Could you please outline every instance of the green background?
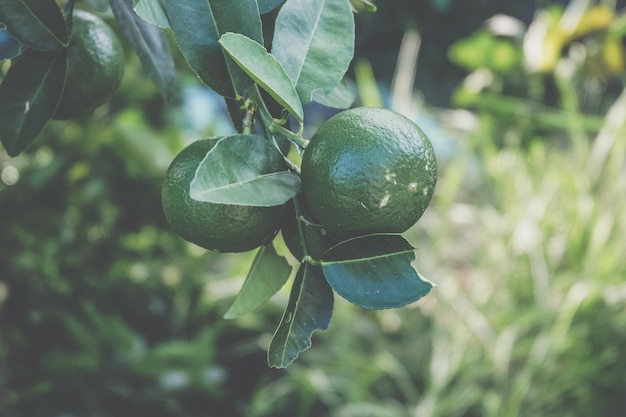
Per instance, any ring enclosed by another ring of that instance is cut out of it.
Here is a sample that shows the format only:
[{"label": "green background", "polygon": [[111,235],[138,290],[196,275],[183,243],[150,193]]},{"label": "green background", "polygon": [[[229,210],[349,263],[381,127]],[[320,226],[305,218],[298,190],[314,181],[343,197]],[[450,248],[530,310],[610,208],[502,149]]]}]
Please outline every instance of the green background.
[{"label": "green background", "polygon": [[[137,416],[392,416],[618,416],[624,411],[626,384],[626,149],[624,68],[607,66],[600,53],[610,31],[601,29],[568,41],[548,72],[536,73],[523,66],[522,39],[486,31],[485,20],[499,13],[519,18],[523,37],[537,19],[537,12],[557,3],[544,1],[380,0],[378,13],[357,15],[356,58],[348,74],[359,92],[357,104],[389,106],[416,120],[432,140],[440,163],[440,178],[431,207],[406,236],[417,248],[417,269],[438,286],[421,301],[401,309],[374,311],[358,308],[335,296],[335,311],[328,331],[313,334],[313,346],[284,371],[267,368],[266,351],[289,295],[286,287],[257,312],[232,320],[224,319],[255,254],[213,254],[183,241],[170,230],[161,211],[160,188],[164,172],[174,155],[194,139],[233,132],[221,100],[198,83],[177,54],[178,88],[174,102],[167,108],[129,49],[124,85],[110,104],[99,109],[91,120],[51,123],[28,151],[14,159],[0,151],[0,413],[7,417]],[[415,83],[401,83],[399,51],[406,33],[420,34],[419,59],[402,70],[415,76]],[[310,104],[305,107],[309,133],[334,111]],[[620,24],[614,24],[611,34],[621,42]],[[594,3],[616,8],[624,6],[607,1]]]}]

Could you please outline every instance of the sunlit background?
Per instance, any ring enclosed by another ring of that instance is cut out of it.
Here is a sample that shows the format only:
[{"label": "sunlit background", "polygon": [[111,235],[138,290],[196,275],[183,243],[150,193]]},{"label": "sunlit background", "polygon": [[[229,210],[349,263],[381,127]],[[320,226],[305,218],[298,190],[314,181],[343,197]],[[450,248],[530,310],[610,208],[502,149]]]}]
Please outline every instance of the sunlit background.
[{"label": "sunlit background", "polygon": [[[626,19],[623,1],[415,0],[378,0],[378,12],[357,14],[357,53],[348,75],[360,105],[388,107],[415,120],[431,138],[439,161],[439,181],[429,210],[405,236],[417,247],[415,267],[438,286],[426,298],[402,309],[371,311],[355,307],[337,296],[330,328],[313,336],[313,346],[284,371],[267,368],[266,351],[288,298],[288,287],[259,310],[232,321],[223,319],[245,277],[254,253],[217,255],[185,242],[170,231],[161,211],[160,183],[173,155],[195,139],[234,132],[221,99],[200,84],[177,54],[179,89],[174,103],[166,107],[130,49],[123,87],[110,104],[99,109],[91,120],[51,123],[26,154],[11,159],[0,149],[0,417],[118,417],[143,415],[155,417],[323,417],[551,417],[622,416],[626,407]],[[334,111],[309,104],[305,110],[308,136]],[[78,2],[111,17],[100,0]]]}]

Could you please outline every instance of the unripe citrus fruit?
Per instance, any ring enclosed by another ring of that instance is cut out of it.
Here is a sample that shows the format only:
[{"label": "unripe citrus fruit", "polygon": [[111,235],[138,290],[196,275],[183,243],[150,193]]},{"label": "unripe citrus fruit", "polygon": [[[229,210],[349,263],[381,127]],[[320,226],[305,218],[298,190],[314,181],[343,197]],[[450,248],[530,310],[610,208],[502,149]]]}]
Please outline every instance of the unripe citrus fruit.
[{"label": "unripe citrus fruit", "polygon": [[87,115],[110,99],[121,85],[124,69],[124,58],[123,47],[113,30],[100,18],[90,13],[80,10],[75,10],[73,16],[72,31],[68,49],[68,70],[65,88],[54,119],[66,119],[79,116]]},{"label": "unripe citrus fruit", "polygon": [[[178,154],[171,163],[166,173],[162,188],[162,204],[165,215],[172,228],[183,238],[204,248],[220,252],[241,252],[251,250],[268,242],[277,234],[283,215],[284,206],[259,207],[211,203],[194,200],[190,196],[190,186],[198,166],[207,153],[214,147],[221,138],[211,138],[196,141],[189,145]],[[257,155],[258,158],[263,158],[264,174],[285,170],[284,161],[278,152]]]},{"label": "unripe citrus fruit", "polygon": [[429,205],[437,179],[437,164],[432,144],[420,128],[413,122],[400,114],[384,109],[360,107],[344,111],[333,116],[316,131],[304,151],[301,167],[302,191],[306,202],[314,217],[323,225],[339,237],[351,237],[373,233],[402,233],[415,224]]}]

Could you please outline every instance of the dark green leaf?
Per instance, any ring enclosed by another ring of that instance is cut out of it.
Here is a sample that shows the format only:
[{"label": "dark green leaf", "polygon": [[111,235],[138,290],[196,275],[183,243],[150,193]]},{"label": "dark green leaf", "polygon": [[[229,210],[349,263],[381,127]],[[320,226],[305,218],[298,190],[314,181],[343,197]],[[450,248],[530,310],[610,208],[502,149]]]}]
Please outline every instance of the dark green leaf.
[{"label": "dark green leaf", "polygon": [[47,124],[56,111],[64,87],[67,70],[67,50],[64,48],[56,52],[45,52],[30,50],[11,66],[0,87],[0,138],[9,156],[16,156],[29,146]]},{"label": "dark green leaf", "polygon": [[281,205],[295,196],[300,188],[300,179],[298,175],[287,171],[275,172],[272,168],[277,160],[282,157],[277,149],[261,136],[255,135],[232,135],[221,139],[206,155],[197,168],[195,176],[190,185],[190,196],[199,201],[225,204],[255,206],[272,206]]},{"label": "dark green leaf", "polygon": [[234,98],[235,94],[223,53],[218,43],[219,35],[215,20],[207,0],[191,0],[187,1],[166,1],[164,5],[168,20],[173,31],[180,50],[191,68],[206,85],[221,95]]},{"label": "dark green leaf", "polygon": [[163,7],[163,0],[133,0],[133,8],[136,14],[142,18],[145,21],[151,24],[164,29],[170,27]]},{"label": "dark green leaf", "polygon": [[164,33],[158,28],[141,19],[132,9],[133,4],[132,0],[110,0],[111,8],[122,30],[141,61],[144,71],[148,74],[163,96],[167,103],[173,95],[175,84],[175,71],[173,59],[167,39]]},{"label": "dark green leaf", "polygon": [[306,104],[312,100],[312,94],[318,89],[324,94],[330,93],[341,80],[346,72],[354,54],[355,27],[353,13],[348,0],[289,0],[282,7],[277,17],[272,47],[272,53],[283,66],[295,85],[301,101]]},{"label": "dark green leaf", "polygon": [[17,56],[21,53],[21,48],[18,41],[5,30],[7,29],[0,29],[0,61],[13,58]]},{"label": "dark green leaf", "polygon": [[19,41],[30,48],[43,51],[54,51],[68,44],[68,29],[61,11],[54,0],[1,0],[0,5],[0,21],[4,23],[8,31]]},{"label": "dark green leaf", "polygon": [[322,266],[324,274],[329,283],[336,292],[350,302],[365,308],[378,309],[396,308],[409,304],[428,294],[433,285],[418,274],[411,263],[415,260],[414,248],[400,235],[384,235],[380,234],[354,238],[343,242],[329,249],[322,258]]},{"label": "dark green leaf", "polygon": [[326,330],[330,322],[333,306],[333,295],[332,290],[324,278],[321,268],[307,263],[302,263],[298,271],[291,290],[289,301],[281,321],[273,337],[268,353],[268,362],[271,367],[278,368],[285,368],[295,360],[299,353],[311,347],[311,335],[317,329]]},{"label": "dark green leaf", "polygon": [[283,3],[286,1],[284,0],[258,0],[258,5],[260,13],[261,14],[265,14],[270,12],[275,9]]},{"label": "dark green leaf", "polygon": [[[325,228],[316,222],[308,211],[306,205],[301,203],[303,202],[299,195],[293,201],[288,204],[281,230],[285,242],[287,247],[295,258],[302,261],[305,255],[303,245],[306,245],[306,251],[308,256],[315,260],[319,260],[325,252],[340,241],[324,229]],[[298,210],[296,213],[294,201],[298,206]]]},{"label": "dark green leaf", "polygon": [[302,122],[303,118],[303,112],[302,105],[292,82],[282,66],[261,44],[241,34],[227,33],[221,37],[220,42],[224,49],[234,60],[252,79],[295,117],[298,121]]},{"label": "dark green leaf", "polygon": [[235,87],[240,96],[245,95],[247,89],[254,85],[248,79],[243,77],[227,65],[227,61],[218,42],[221,34],[228,32],[242,33],[259,42],[263,42],[261,21],[256,0],[242,0],[238,1],[226,0],[189,0],[184,2],[170,1],[164,2],[167,17],[181,51],[190,66],[204,83],[221,95],[231,98],[236,98]]},{"label": "dark green leaf", "polygon": [[233,304],[227,312],[224,317],[228,319],[232,319],[252,311],[259,307],[269,300],[285,283],[288,279],[291,273],[291,267],[286,261],[284,257],[278,255],[271,243],[260,248],[256,255],[250,270],[238,295]]}]

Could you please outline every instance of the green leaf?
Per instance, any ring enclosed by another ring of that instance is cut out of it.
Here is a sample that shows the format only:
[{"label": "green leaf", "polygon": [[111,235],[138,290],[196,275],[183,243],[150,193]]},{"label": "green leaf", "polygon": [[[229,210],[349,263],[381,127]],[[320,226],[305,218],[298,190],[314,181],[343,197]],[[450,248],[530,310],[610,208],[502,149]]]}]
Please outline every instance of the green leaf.
[{"label": "green leaf", "polygon": [[[323,226],[316,223],[306,206],[303,202],[301,196],[297,196],[287,206],[285,215],[281,229],[282,235],[287,247],[294,257],[299,260],[303,260],[305,255],[304,244],[306,247],[306,255],[315,260],[319,260],[326,251],[340,242],[339,240],[325,230]],[[296,212],[296,203],[299,209]]]},{"label": "green leaf", "polygon": [[312,95],[314,101],[325,106],[338,109],[348,109],[354,102],[356,95],[352,87],[344,80],[340,83],[329,93],[325,94],[320,90],[314,91]]},{"label": "green leaf", "polygon": [[0,85],[0,138],[8,154],[14,158],[31,144],[47,124],[56,111],[64,88],[67,69],[67,50],[64,48],[56,52],[46,52],[30,50],[12,65]]},{"label": "green leaf", "polygon": [[264,14],[268,13],[272,11],[286,1],[284,0],[258,0],[258,5],[260,14]]},{"label": "green leaf", "polygon": [[312,94],[319,89],[325,94],[330,93],[342,79],[348,68],[354,53],[355,29],[353,13],[348,0],[287,0],[277,16],[272,48],[272,53],[285,69],[295,86],[302,103],[309,103],[313,98]]},{"label": "green leaf", "polygon": [[17,56],[21,53],[21,48],[19,42],[6,31],[6,29],[0,29],[0,61],[13,58]]},{"label": "green leaf", "polygon": [[414,249],[401,235],[389,235],[379,234],[359,237],[342,242],[328,250],[322,258],[322,266],[324,274],[332,288],[341,296],[350,302],[365,308],[376,309],[386,309],[404,306],[415,301],[427,294],[434,285],[423,278],[417,273],[412,264],[415,259]]},{"label": "green leaf", "polygon": [[199,201],[225,204],[269,207],[283,204],[295,196],[300,188],[300,179],[298,175],[287,171],[276,172],[272,169],[282,157],[279,151],[260,135],[233,135],[222,138],[206,155],[199,165],[190,186],[190,196]]},{"label": "green leaf", "polygon": [[175,83],[175,67],[168,41],[163,31],[141,19],[132,9],[132,0],[110,0],[111,8],[126,37],[138,56],[144,69],[163,96],[165,101],[169,102],[174,93]]},{"label": "green leaf", "polygon": [[136,14],[141,17],[145,21],[163,29],[170,27],[163,7],[163,0],[133,0],[133,8]]},{"label": "green leaf", "polygon": [[233,304],[224,316],[227,319],[232,319],[252,311],[259,307],[269,300],[285,283],[288,279],[291,273],[291,267],[287,262],[284,257],[278,255],[271,243],[260,248],[256,255],[250,270],[238,295]]},{"label": "green leaf", "polygon": [[1,0],[0,5],[0,21],[4,23],[8,31],[21,43],[33,49],[52,52],[68,44],[68,29],[62,13],[54,0]]},{"label": "green leaf", "polygon": [[221,34],[229,32],[241,33],[263,44],[262,25],[256,0],[188,0],[186,1],[168,1],[164,2],[166,14],[174,33],[179,48],[190,66],[205,84],[221,95],[230,98],[246,95],[248,89],[254,87],[250,79],[234,65],[230,67],[218,42]]},{"label": "green leaf", "polygon": [[303,122],[303,112],[302,105],[295,89],[294,85],[282,66],[261,44],[243,35],[234,33],[225,33],[220,39],[220,43],[224,49],[243,70],[263,89],[299,121]]},{"label": "green leaf", "polygon": [[304,262],[300,267],[295,278],[288,303],[280,323],[274,335],[268,351],[268,362],[271,367],[278,368],[285,368],[295,360],[299,353],[311,347],[311,335],[317,329],[326,330],[330,322],[334,303],[332,290],[324,278],[321,268]]}]

